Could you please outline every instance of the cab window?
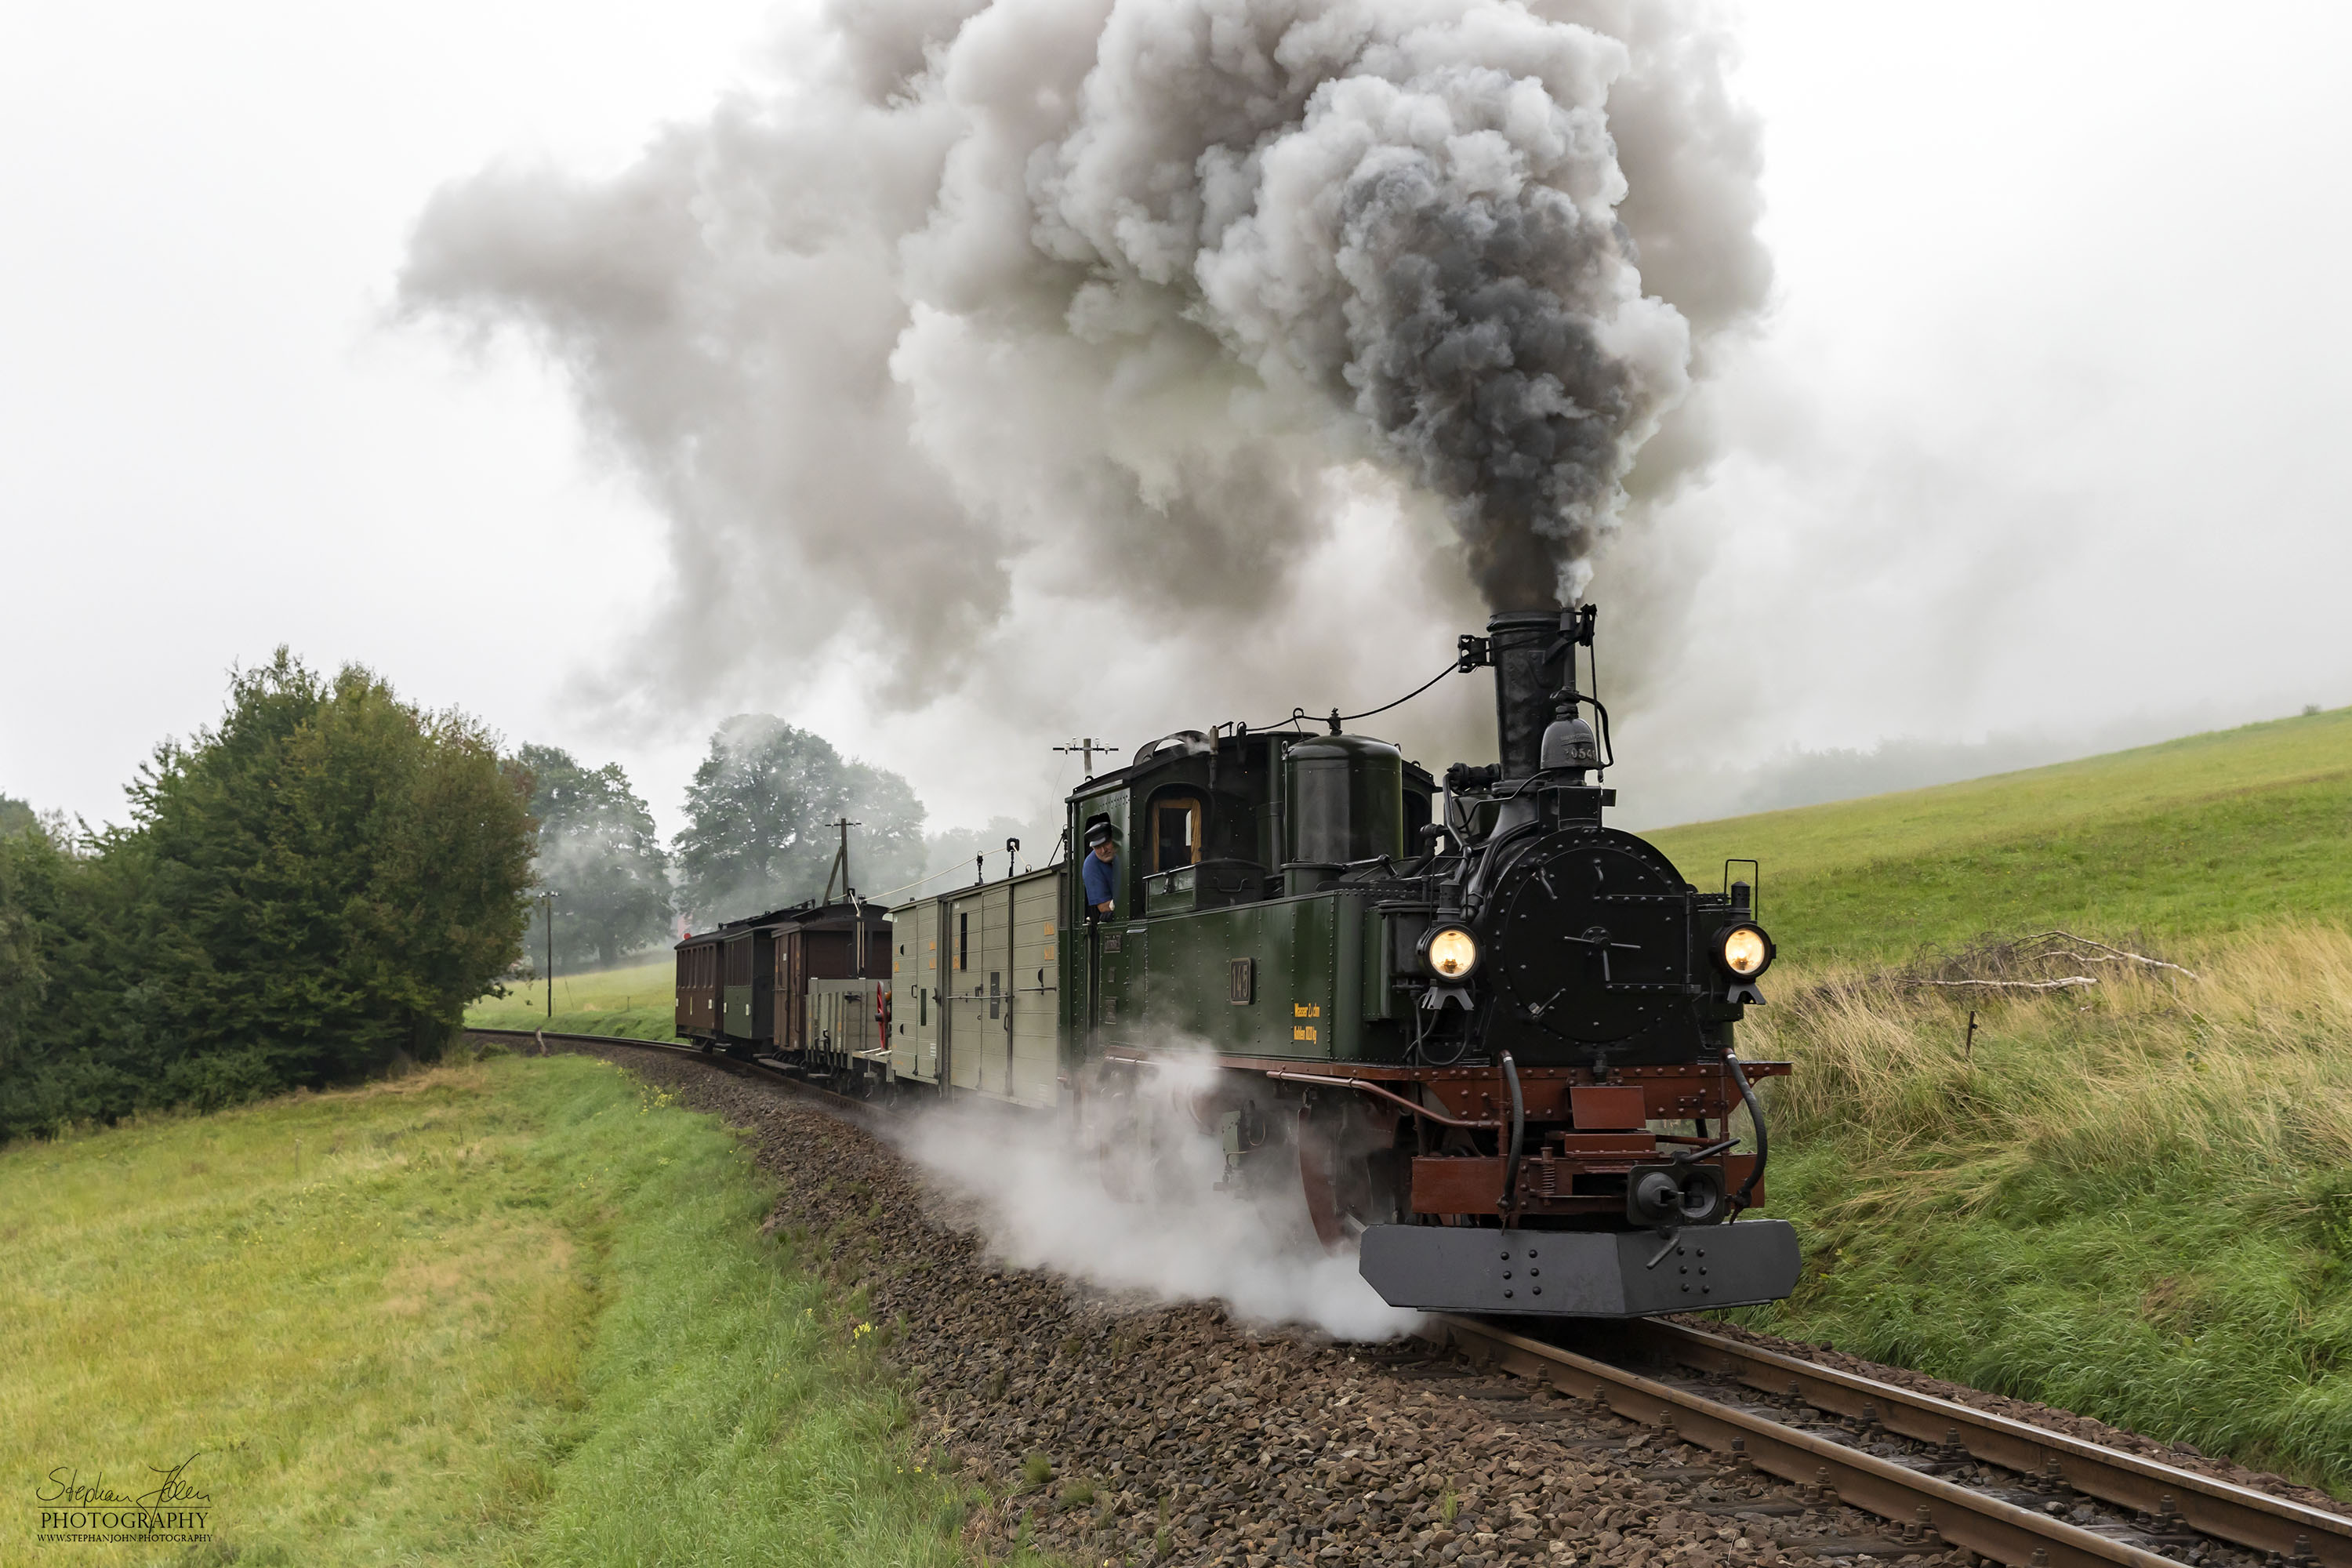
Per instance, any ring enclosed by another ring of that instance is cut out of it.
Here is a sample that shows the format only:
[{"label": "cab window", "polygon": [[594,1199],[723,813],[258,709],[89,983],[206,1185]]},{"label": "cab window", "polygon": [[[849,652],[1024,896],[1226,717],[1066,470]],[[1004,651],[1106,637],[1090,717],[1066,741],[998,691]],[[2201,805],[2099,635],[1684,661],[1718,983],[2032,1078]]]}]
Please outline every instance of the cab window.
[{"label": "cab window", "polygon": [[1202,810],[1199,800],[1189,797],[1171,797],[1154,802],[1152,813],[1153,872],[1160,872],[1197,863],[1201,859]]}]

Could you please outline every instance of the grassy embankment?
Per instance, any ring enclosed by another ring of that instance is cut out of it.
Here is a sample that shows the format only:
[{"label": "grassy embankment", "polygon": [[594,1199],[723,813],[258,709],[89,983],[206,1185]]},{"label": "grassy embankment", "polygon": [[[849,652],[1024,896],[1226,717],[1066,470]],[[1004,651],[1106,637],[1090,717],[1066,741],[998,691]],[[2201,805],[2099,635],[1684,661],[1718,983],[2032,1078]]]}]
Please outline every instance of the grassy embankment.
[{"label": "grassy embankment", "polygon": [[1811,967],[1906,960],[1923,945],[1963,942],[1981,932],[2053,925],[2193,939],[2286,921],[2343,921],[2352,910],[2352,708],[1969,782],[1650,833],[1700,888],[1719,888],[1726,856],[1760,858],[1762,911],[1780,947]]},{"label": "grassy embankment", "polygon": [[674,1037],[674,960],[667,951],[651,962],[622,968],[568,976],[559,972],[554,983],[553,1016],[548,1016],[548,987],[544,980],[521,986],[505,998],[481,1001],[467,1010],[466,1022],[476,1028],[548,1029],[557,1032],[667,1040]]},{"label": "grassy embankment", "polygon": [[[1798,1295],[1758,1325],[2075,1410],[2352,1493],[2352,711],[2337,710],[1968,784],[1677,829],[1654,836],[1703,888],[1718,885],[1726,854],[1762,858],[1762,914],[1783,954],[1748,1032],[1748,1053],[1795,1058],[1799,1076],[1774,1087],[1773,1208],[1803,1227],[1810,1262]],[[2057,926],[2184,963],[2197,977],[2115,961],[1998,968],[1949,958],[1986,931],[2020,935]],[[2098,984],[2046,992],[1919,986],[1911,979],[2088,973]]]},{"label": "grassy embankment", "polygon": [[[164,1119],[0,1152],[0,1474],[15,1479],[17,1505],[0,1511],[0,1561],[144,1562],[182,1551],[189,1563],[952,1563],[961,1501],[908,1451],[901,1399],[876,1373],[873,1334],[758,1230],[772,1190],[713,1120],[683,1112],[602,1062],[494,1058],[353,1092],[299,1096],[209,1117]],[[188,1479],[212,1496],[215,1541],[202,1548],[36,1544],[31,1487],[61,1467],[134,1496],[155,1483],[146,1468],[196,1456]]]}]

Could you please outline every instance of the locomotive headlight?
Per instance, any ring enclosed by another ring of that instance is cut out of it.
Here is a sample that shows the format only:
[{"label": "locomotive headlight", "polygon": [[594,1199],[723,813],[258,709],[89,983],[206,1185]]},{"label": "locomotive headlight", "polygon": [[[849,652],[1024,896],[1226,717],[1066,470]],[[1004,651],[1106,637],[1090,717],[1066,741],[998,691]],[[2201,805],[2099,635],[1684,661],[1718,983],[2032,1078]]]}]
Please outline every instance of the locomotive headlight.
[{"label": "locomotive headlight", "polygon": [[1442,980],[1457,981],[1465,979],[1475,969],[1480,956],[1478,943],[1470,931],[1456,924],[1436,927],[1423,940],[1422,946],[1423,962],[1431,974]]},{"label": "locomotive headlight", "polygon": [[1752,980],[1768,969],[1774,957],[1774,946],[1765,932],[1757,925],[1743,923],[1726,928],[1717,937],[1717,961],[1727,973],[1740,979]]}]

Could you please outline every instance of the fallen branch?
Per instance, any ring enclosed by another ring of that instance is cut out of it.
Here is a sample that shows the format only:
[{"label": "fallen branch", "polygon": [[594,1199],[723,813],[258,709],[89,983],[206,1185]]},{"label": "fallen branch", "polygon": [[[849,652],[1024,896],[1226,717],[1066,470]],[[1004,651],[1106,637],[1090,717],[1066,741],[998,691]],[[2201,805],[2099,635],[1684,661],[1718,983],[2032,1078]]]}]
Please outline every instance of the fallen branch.
[{"label": "fallen branch", "polygon": [[2128,961],[2180,973],[2194,980],[2200,977],[2180,965],[2115,947],[2063,931],[2050,931],[2021,939],[2020,943],[2053,938],[2056,938],[2098,949],[2114,956],[2104,959],[2084,954],[2071,955],[2084,963]]},{"label": "fallen branch", "polygon": [[1901,984],[1919,986],[2016,988],[2037,990],[2053,990],[2098,984],[2095,977],[2079,975],[2042,981],[2023,980],[1961,979],[1956,980],[1906,979]]}]

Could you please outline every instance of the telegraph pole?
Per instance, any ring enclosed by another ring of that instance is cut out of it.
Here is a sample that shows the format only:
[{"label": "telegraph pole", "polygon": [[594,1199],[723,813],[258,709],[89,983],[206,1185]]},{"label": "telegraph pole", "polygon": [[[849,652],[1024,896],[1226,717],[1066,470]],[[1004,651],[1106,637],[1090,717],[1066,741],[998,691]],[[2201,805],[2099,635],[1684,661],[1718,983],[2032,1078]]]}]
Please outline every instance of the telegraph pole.
[{"label": "telegraph pole", "polygon": [[1081,754],[1085,776],[1090,780],[1092,776],[1092,755],[1098,750],[1108,754],[1117,749],[1113,743],[1100,742],[1091,738],[1084,738],[1052,749],[1058,752]]},{"label": "telegraph pole", "polygon": [[851,896],[847,846],[847,832],[849,828],[863,824],[845,818],[839,818],[831,825],[840,831],[840,845],[820,904],[831,904],[834,881],[838,877],[845,899]]},{"label": "telegraph pole", "polygon": [[547,984],[546,1002],[546,1015],[551,1021],[552,1010],[552,985],[554,975],[552,957],[552,913],[553,902],[559,895],[556,890],[551,888],[544,890],[541,898],[544,910],[546,931]]}]

